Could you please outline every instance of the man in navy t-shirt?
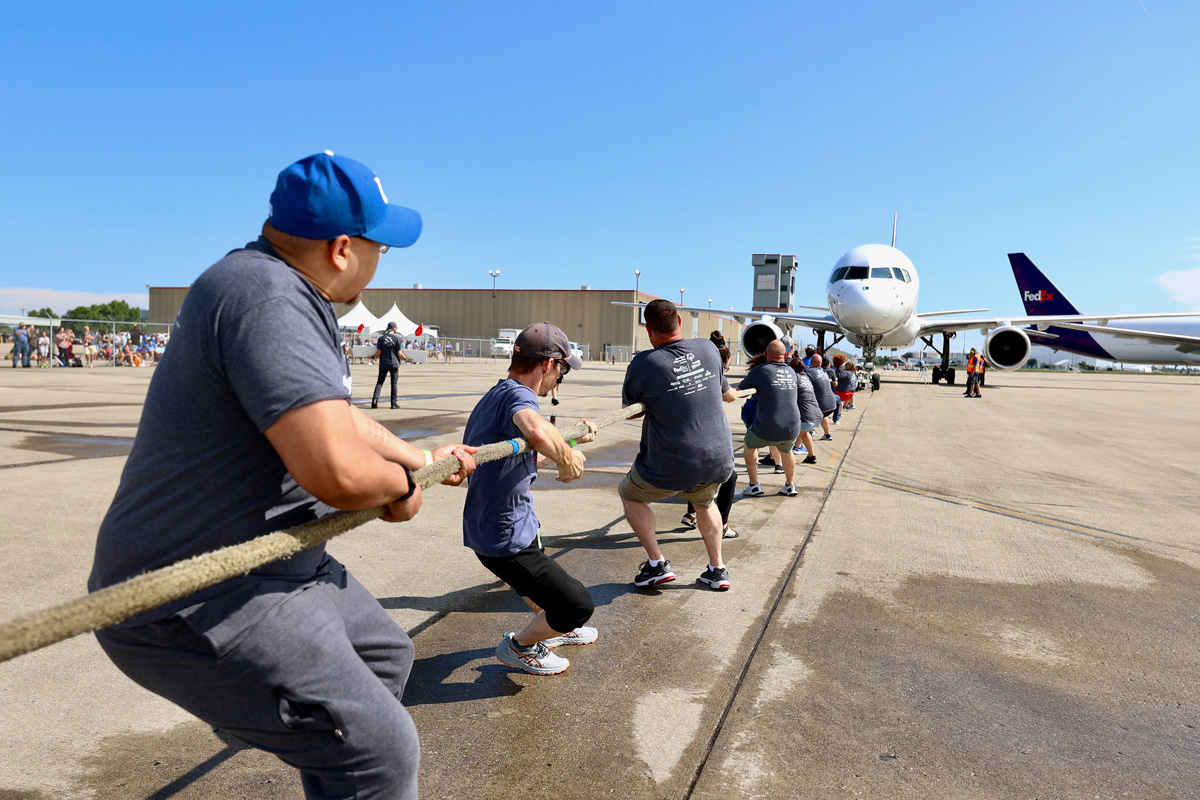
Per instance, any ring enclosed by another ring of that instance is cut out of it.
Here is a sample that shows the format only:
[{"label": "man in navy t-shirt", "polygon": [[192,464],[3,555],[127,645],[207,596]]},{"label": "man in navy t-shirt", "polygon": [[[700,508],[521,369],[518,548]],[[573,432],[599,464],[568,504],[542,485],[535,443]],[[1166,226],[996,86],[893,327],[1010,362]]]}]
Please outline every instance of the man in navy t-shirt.
[{"label": "man in navy t-shirt", "polygon": [[[280,174],[260,239],[228,254],[194,281],[179,312],[169,346],[151,381],[133,448],[98,536],[88,589],[96,591],[141,573],[334,513],[385,506],[384,521],[399,522],[415,517],[423,498],[410,472],[437,457],[455,455],[463,467],[446,483],[459,484],[474,469],[473,448],[451,444],[428,453],[397,438],[350,404],[351,380],[332,303],[355,303],[389,246],[410,246],[420,234],[417,212],[389,204],[373,171],[356,161],[327,152],[298,161]],[[416,798],[419,750],[416,728],[400,700],[413,662],[413,643],[366,588],[320,545],[95,632],[102,649],[126,676],[210,724],[299,768],[306,796]]]},{"label": "man in navy t-shirt", "polygon": [[542,676],[566,671],[570,661],[551,652],[556,646],[591,644],[599,637],[595,628],[585,626],[595,607],[588,590],[543,551],[530,491],[539,463],[557,463],[559,481],[569,482],[581,477],[585,458],[572,446],[595,440],[596,427],[587,419],[588,435],[569,442],[541,416],[537,397],[545,397],[570,370],[582,367],[579,357],[572,355],[565,332],[544,321],[529,326],[516,337],[507,378],[498,382],[477,404],[468,420],[464,436],[466,443],[478,445],[525,437],[533,451],[481,465],[469,481],[463,517],[464,545],[474,550],[482,565],[514,589],[536,614],[522,630],[505,634],[494,655],[503,663]]},{"label": "man in navy t-shirt", "polygon": [[400,339],[394,332],[398,325],[394,322],[388,322],[385,334],[379,337],[377,341],[377,349],[374,355],[378,360],[378,376],[371,403],[371,408],[377,408],[380,391],[386,377],[390,374],[391,384],[391,409],[399,408],[397,400],[397,375],[402,344]]},{"label": "man in navy t-shirt", "polygon": [[710,562],[698,580],[719,591],[730,588],[730,576],[721,558],[722,522],[714,502],[720,488],[733,470],[732,434],[721,402],[733,402],[737,397],[724,376],[719,352],[709,341],[683,338],[680,318],[673,303],[658,298],[644,308],[645,329],[654,349],[638,353],[628,366],[623,387],[623,407],[641,403],[646,405],[639,452],[633,465],[619,487],[625,515],[648,556],[634,580],[635,587],[647,587],[676,579],[657,542],[654,516],[647,503],[676,495],[692,501]]}]

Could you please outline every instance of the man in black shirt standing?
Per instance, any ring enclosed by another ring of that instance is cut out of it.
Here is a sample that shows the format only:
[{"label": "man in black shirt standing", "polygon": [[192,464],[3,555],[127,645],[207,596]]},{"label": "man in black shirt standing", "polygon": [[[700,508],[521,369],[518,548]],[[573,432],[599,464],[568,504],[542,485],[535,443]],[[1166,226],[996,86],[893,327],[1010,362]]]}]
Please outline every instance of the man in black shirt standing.
[{"label": "man in black shirt standing", "polygon": [[374,355],[378,360],[379,370],[377,382],[374,391],[371,404],[372,409],[377,408],[380,391],[386,377],[390,372],[391,384],[391,409],[399,408],[397,400],[397,379],[399,363],[399,354],[401,347],[401,340],[394,332],[397,326],[395,322],[388,322],[386,333],[377,340],[377,351]]}]

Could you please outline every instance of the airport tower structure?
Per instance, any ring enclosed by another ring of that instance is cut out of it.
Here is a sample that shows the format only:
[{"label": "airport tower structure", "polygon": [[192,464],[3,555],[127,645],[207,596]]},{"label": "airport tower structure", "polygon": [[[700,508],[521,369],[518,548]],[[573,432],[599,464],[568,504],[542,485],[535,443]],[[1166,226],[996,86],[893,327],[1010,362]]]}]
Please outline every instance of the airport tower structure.
[{"label": "airport tower structure", "polygon": [[753,254],[751,258],[754,272],[753,301],[752,310],[769,314],[776,313],[790,313],[792,306],[792,300],[795,289],[795,274],[797,267],[796,255],[768,254]]}]

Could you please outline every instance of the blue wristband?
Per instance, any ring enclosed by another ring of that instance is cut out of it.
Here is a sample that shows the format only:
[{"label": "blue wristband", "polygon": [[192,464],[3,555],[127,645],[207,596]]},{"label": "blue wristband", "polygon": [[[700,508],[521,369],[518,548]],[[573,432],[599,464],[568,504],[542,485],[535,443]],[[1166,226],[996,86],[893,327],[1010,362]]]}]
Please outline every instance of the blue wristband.
[{"label": "blue wristband", "polygon": [[520,447],[518,440],[514,439],[509,440],[511,445],[513,449],[512,453],[516,455],[519,451]]}]

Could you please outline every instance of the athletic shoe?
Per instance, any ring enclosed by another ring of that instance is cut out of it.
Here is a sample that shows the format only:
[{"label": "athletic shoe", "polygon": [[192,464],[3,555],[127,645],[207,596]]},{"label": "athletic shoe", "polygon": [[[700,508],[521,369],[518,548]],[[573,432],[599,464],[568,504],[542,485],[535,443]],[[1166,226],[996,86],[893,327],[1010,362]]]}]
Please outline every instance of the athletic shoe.
[{"label": "athletic shoe", "polygon": [[650,566],[649,559],[641,564],[640,570],[633,582],[635,586],[644,587],[655,585],[675,580],[675,575],[668,560],[664,560],[657,566]]},{"label": "athletic shoe", "polygon": [[794,497],[798,495],[798,492],[793,484],[785,484],[778,493],[778,494],[789,497]]},{"label": "athletic shoe", "polygon": [[785,473],[785,467],[781,464],[777,464],[774,468],[774,474],[781,474]]},{"label": "athletic shoe", "polygon": [[833,437],[829,434],[824,434],[820,439],[820,441],[831,441]]},{"label": "athletic shoe", "polygon": [[774,466],[775,462],[769,455],[759,458],[759,465],[766,466]]},{"label": "athletic shoe", "polygon": [[795,446],[792,450],[793,455],[802,455],[807,453],[806,447],[801,446]]},{"label": "athletic shoe", "polygon": [[696,529],[697,525],[696,516],[692,513],[687,513],[682,518],[680,524],[687,529]]},{"label": "athletic shoe", "polygon": [[807,464],[816,464],[817,462],[815,455],[810,455],[804,459],[802,463]]},{"label": "athletic shoe", "polygon": [[569,666],[569,661],[552,653],[543,642],[537,642],[527,648],[520,647],[515,640],[513,632],[505,634],[502,641],[495,651],[495,657],[503,664],[537,675],[554,675],[565,671]]},{"label": "athletic shoe", "polygon": [[834,420],[833,425],[840,425],[840,419],[836,420]]},{"label": "athletic shoe", "polygon": [[766,494],[759,483],[754,483],[745,488],[742,493],[744,497],[757,497],[762,496]]},{"label": "athletic shoe", "polygon": [[552,398],[550,403],[554,406],[558,406],[560,401],[556,398]]},{"label": "athletic shoe", "polygon": [[541,644],[550,650],[563,645],[586,645],[594,643],[598,638],[598,631],[595,627],[582,626],[568,632],[557,636],[542,640]]},{"label": "athletic shoe", "polygon": [[697,580],[708,585],[713,589],[721,591],[728,590],[731,585],[727,568],[723,566],[715,568],[707,568]]}]

